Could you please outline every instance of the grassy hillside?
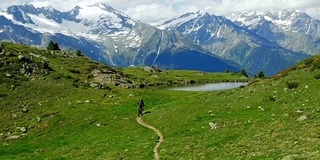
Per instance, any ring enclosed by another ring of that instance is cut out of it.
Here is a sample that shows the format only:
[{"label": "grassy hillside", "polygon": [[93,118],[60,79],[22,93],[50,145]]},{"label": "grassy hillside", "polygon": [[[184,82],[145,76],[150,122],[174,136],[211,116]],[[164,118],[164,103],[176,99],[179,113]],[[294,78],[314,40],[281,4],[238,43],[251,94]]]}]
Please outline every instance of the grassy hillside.
[{"label": "grassy hillside", "polygon": [[1,42],[0,61],[0,159],[126,159],[152,159],[152,149],[156,142],[157,137],[153,132],[139,125],[135,120],[137,113],[136,103],[140,97],[144,98],[146,105],[146,109],[150,113],[145,115],[147,117],[162,111],[169,104],[183,102],[187,98],[197,94],[173,92],[158,87],[162,86],[224,81],[246,81],[247,79],[235,74],[207,73],[196,71],[162,71],[158,69],[148,67],[144,68],[137,68],[117,69],[94,62],[76,52],[60,51],[50,51],[11,43]]},{"label": "grassy hillside", "polygon": [[[223,91],[201,92],[191,92],[167,90],[160,87],[175,84],[203,83],[208,82],[244,80],[241,76],[233,74],[207,73],[195,71],[162,71],[150,68],[138,68],[116,69],[93,62],[85,57],[63,51],[55,52],[6,43],[2,43],[4,46],[0,55],[0,81],[0,159],[144,159],[153,159],[153,148],[157,141],[157,136],[153,131],[139,125],[135,120],[137,113],[137,101],[141,96],[144,100],[146,105],[143,117],[144,121],[160,130],[164,136],[164,140],[159,149],[160,159],[303,159],[319,159],[320,137],[320,108],[319,103],[320,87],[320,55],[315,56],[300,63],[268,79],[254,79],[249,86]],[[22,68],[29,71],[25,72]]]}]

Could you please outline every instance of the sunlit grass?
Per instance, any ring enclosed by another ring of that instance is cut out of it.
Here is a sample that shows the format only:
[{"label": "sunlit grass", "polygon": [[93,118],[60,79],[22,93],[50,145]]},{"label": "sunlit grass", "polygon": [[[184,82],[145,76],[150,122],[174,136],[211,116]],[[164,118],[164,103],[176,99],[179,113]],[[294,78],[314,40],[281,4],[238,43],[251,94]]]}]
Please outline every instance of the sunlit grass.
[{"label": "sunlit grass", "polygon": [[[109,85],[112,90],[98,89],[85,85],[85,81],[92,81],[89,70],[106,67],[100,64],[90,61],[85,57],[69,58],[47,55],[53,71],[46,75],[41,73],[36,78],[30,77],[23,81],[13,78],[8,78],[1,71],[0,96],[0,159],[153,159],[153,148],[157,141],[157,136],[153,131],[139,125],[135,120],[137,113],[137,102],[140,97],[144,99],[145,107],[144,121],[160,130],[164,136],[164,140],[159,149],[160,159],[283,159],[287,158],[296,159],[319,159],[320,132],[319,79],[320,71],[316,56],[314,61],[308,60],[277,76],[267,79],[257,79],[253,83],[246,87],[223,91],[201,92],[172,91],[156,87],[146,87],[142,89],[128,89]],[[244,80],[241,76],[232,74],[210,73],[205,73],[197,71],[173,71],[151,72],[141,68],[114,69],[122,73],[133,82],[153,84],[160,83],[168,85],[172,82],[189,82],[194,81],[198,83],[225,81],[239,81]],[[22,53],[35,50],[33,48],[16,46]],[[296,87],[288,88],[288,83],[297,82]],[[19,139],[11,140],[7,138],[14,135],[19,135]],[[21,127],[27,127],[27,132],[22,134]],[[16,55],[6,60],[17,61]],[[80,85],[75,87],[74,82],[78,79]],[[6,65],[2,65],[1,69],[6,69]],[[38,54],[46,54],[40,50]]]}]

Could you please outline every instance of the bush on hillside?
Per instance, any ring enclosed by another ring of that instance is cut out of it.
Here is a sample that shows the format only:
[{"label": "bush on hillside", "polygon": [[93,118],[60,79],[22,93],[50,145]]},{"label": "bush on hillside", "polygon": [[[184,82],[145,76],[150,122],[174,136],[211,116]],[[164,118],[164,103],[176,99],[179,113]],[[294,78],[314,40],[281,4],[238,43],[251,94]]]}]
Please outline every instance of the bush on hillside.
[{"label": "bush on hillside", "polygon": [[139,88],[144,88],[145,86],[145,84],[141,83],[140,85],[139,83]]},{"label": "bush on hillside", "polygon": [[286,82],[287,88],[289,89],[293,89],[298,88],[299,84],[298,82]]}]

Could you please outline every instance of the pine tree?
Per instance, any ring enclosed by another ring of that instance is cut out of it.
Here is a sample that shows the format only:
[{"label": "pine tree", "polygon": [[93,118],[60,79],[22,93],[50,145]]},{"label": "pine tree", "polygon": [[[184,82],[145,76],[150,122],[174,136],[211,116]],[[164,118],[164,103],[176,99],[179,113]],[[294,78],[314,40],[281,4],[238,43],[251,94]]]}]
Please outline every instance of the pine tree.
[{"label": "pine tree", "polygon": [[264,78],[265,76],[263,72],[264,71],[260,71],[258,74],[259,79],[260,78]]},{"label": "pine tree", "polygon": [[54,43],[54,49],[52,50],[60,50],[59,45],[56,43]]},{"label": "pine tree", "polygon": [[76,50],[76,52],[75,52],[77,56],[81,56],[82,54],[80,50]]},{"label": "pine tree", "polygon": [[47,47],[48,50],[54,50],[54,43],[51,39]]},{"label": "pine tree", "polygon": [[242,75],[246,77],[248,77],[248,76],[245,70],[243,68],[240,73]]},{"label": "pine tree", "polygon": [[60,50],[60,49],[57,43],[54,43],[51,39],[47,47],[48,50]]}]

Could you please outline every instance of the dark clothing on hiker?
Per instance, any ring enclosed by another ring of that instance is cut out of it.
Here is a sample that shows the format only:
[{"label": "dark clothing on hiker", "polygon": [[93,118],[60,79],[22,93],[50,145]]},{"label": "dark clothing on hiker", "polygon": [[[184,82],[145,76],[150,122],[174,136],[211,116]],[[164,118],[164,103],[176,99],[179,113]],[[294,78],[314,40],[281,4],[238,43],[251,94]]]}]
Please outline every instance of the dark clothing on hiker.
[{"label": "dark clothing on hiker", "polygon": [[141,116],[143,112],[144,103],[142,99],[141,97],[138,103],[138,116]]}]

